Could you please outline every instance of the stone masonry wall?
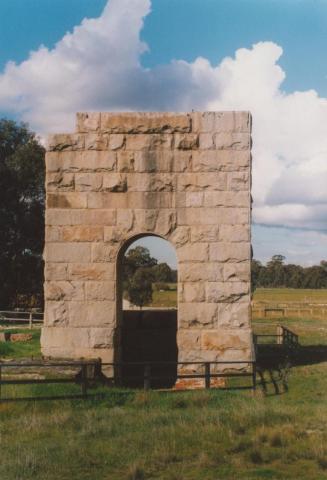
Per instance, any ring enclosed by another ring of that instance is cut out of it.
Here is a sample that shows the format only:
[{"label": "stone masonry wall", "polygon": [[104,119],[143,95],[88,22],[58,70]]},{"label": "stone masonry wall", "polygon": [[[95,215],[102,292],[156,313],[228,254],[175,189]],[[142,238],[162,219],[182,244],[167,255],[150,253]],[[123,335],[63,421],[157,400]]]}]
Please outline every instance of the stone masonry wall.
[{"label": "stone masonry wall", "polygon": [[176,249],[178,261],[178,356],[180,361],[248,360],[252,353],[250,321],[250,248],[251,120],[249,112],[206,112],[185,114],[151,113],[77,113],[77,132],[73,134],[58,134],[50,137],[46,159],[46,190],[47,194],[45,264],[45,321],[41,339],[43,356],[57,358],[100,358],[109,362],[117,358],[119,331],[116,303],[118,295],[116,284],[117,256],[127,240],[143,234],[155,234],[170,241]]}]

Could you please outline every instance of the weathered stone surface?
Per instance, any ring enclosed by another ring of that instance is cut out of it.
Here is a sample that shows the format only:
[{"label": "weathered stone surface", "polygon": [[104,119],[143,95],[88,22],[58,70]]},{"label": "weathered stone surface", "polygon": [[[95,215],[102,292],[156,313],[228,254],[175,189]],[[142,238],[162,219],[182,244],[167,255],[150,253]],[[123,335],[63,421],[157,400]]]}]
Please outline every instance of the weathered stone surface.
[{"label": "weathered stone surface", "polygon": [[242,262],[250,259],[251,253],[251,249],[249,244],[245,242],[241,244],[233,243],[218,242],[216,243],[211,243],[209,247],[209,257],[211,261],[226,262]]},{"label": "weathered stone surface", "polygon": [[118,114],[114,113],[101,113],[101,130],[106,132],[115,133],[158,133],[189,132],[191,129],[191,117],[185,115],[170,113],[164,113],[160,114],[156,113],[136,113],[122,113]]},{"label": "weathered stone surface", "polygon": [[218,306],[214,303],[204,303],[206,302],[198,303],[191,302],[193,303],[180,302],[178,306],[179,310],[179,325],[181,329],[188,328],[192,328],[196,329],[205,328],[216,328],[218,320]]},{"label": "weathered stone surface", "polygon": [[[251,117],[247,112],[212,112],[184,114],[142,113],[78,113],[77,133],[51,136],[46,157],[46,187],[47,193],[45,267],[45,324],[42,334],[42,353],[46,356],[71,359],[99,357],[108,362],[119,359],[122,315],[116,303],[121,298],[120,257],[131,241],[147,233],[168,239],[176,249],[178,264],[178,319],[177,342],[179,361],[247,360],[251,358],[252,342],[250,334],[250,208],[251,159],[250,150]],[[185,367],[185,371],[199,371],[199,366],[195,363]]]},{"label": "weathered stone surface", "polygon": [[68,209],[73,208],[86,208],[87,204],[87,199],[86,195],[77,193],[77,192],[72,193],[47,193],[47,208],[66,208]]},{"label": "weathered stone surface", "polygon": [[111,301],[115,300],[115,281],[90,281],[86,283],[85,292],[86,300],[107,300]]},{"label": "weathered stone surface", "polygon": [[103,241],[103,226],[70,226],[68,227],[62,227],[62,240],[70,242],[86,242]]},{"label": "weathered stone surface", "polygon": [[228,111],[224,112],[196,112],[192,113],[192,130],[198,132],[249,132],[251,129],[251,115],[247,112],[239,112]]},{"label": "weathered stone surface", "polygon": [[[101,280],[109,280],[114,281],[115,275],[115,265],[112,263],[98,264],[100,263],[70,263],[68,267],[68,273],[67,270],[67,265],[59,264],[60,267],[62,265],[66,267],[65,274],[65,278],[57,278],[59,279],[80,280],[90,281]],[[57,264],[49,264],[52,265],[59,265]],[[60,276],[59,273],[58,271],[58,276]]]},{"label": "weathered stone surface", "polygon": [[94,112],[96,113],[77,113],[76,117],[77,117],[76,125],[77,131],[77,132],[81,133],[85,133],[94,131],[98,131],[100,128],[100,118],[101,114],[98,112]]},{"label": "weathered stone surface", "polygon": [[206,296],[207,302],[215,303],[230,302],[228,303],[239,301],[243,297],[249,293],[249,287],[248,282],[208,282],[206,285]]},{"label": "weathered stone surface", "polygon": [[249,304],[245,303],[234,303],[232,304],[228,303],[224,303],[218,306],[218,326],[225,328],[250,328],[250,318],[251,308]]},{"label": "weathered stone surface", "polygon": [[250,154],[248,150],[213,150],[207,151],[198,151],[193,153],[193,172],[234,172],[243,171],[249,167],[251,159]]},{"label": "weathered stone surface", "polygon": [[102,175],[99,173],[78,173],[76,174],[75,175],[75,190],[78,191],[97,191],[101,189],[102,185]]},{"label": "weathered stone surface", "polygon": [[45,299],[48,300],[58,301],[65,300],[84,300],[85,297],[84,292],[84,282],[60,281],[53,281],[51,282],[46,282],[44,288],[45,286]]},{"label": "weathered stone surface", "polygon": [[113,174],[109,175],[104,175],[103,178],[103,185],[102,187],[104,191],[113,192],[125,192],[127,189],[127,180],[126,175],[122,174]]}]

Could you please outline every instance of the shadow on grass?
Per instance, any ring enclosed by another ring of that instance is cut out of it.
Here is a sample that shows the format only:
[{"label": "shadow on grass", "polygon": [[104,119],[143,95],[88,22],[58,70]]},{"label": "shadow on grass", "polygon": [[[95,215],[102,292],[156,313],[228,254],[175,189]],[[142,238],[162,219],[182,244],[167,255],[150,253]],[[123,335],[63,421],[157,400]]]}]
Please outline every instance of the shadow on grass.
[{"label": "shadow on grass", "polygon": [[257,354],[257,383],[262,389],[265,395],[279,395],[288,391],[288,378],[291,368],[295,366],[302,366],[311,365],[327,361],[327,345],[299,345],[296,349],[292,350],[275,345],[265,345],[263,344],[259,346]]}]

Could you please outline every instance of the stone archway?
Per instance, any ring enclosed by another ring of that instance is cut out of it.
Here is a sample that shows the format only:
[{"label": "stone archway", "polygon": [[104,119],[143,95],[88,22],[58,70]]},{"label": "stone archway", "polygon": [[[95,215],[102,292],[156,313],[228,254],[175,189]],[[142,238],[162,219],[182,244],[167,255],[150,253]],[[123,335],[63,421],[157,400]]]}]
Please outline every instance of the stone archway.
[{"label": "stone archway", "polygon": [[[141,309],[123,308],[123,257],[136,240],[148,237],[163,238],[152,234],[140,234],[135,237],[129,238],[122,246],[117,257],[116,280],[116,327],[114,339],[114,355],[116,363],[122,363],[123,367],[116,368],[116,374],[117,382],[126,386],[142,386],[144,366],[138,362],[152,362],[152,376],[156,378],[151,384],[156,387],[167,388],[173,386],[176,381],[178,356],[177,339],[178,311],[178,300],[175,308],[153,308],[145,307]],[[176,291],[176,301],[178,296]]]},{"label": "stone archway", "polygon": [[108,363],[114,359],[117,318],[116,264],[118,253],[128,239],[144,233],[158,235],[170,241],[176,249],[179,265],[179,280],[180,290],[177,340],[179,361],[247,360],[251,358],[252,348],[250,321],[250,229],[251,207],[250,187],[251,179],[251,120],[248,112],[207,112],[184,114],[148,113],[85,113],[77,115],[77,133],[50,136],[46,162],[47,173],[46,180],[47,199],[45,263],[45,320],[41,339],[43,355],[56,358],[101,358]]}]

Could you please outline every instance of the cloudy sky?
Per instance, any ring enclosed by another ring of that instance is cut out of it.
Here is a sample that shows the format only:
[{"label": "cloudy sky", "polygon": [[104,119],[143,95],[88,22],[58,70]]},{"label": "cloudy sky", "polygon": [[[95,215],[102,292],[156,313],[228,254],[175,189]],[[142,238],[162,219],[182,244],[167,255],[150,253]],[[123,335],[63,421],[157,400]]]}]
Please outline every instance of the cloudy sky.
[{"label": "cloudy sky", "polygon": [[287,261],[310,265],[327,257],[327,1],[320,0],[108,0],[0,0],[0,116],[27,121],[34,130],[44,136],[47,132],[73,130],[75,111],[94,110],[164,110],[176,111],[241,109],[251,111],[253,116],[253,242],[255,258],[265,261],[277,253],[285,254]]}]

